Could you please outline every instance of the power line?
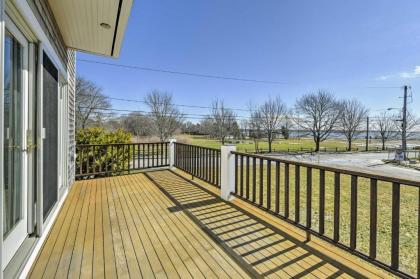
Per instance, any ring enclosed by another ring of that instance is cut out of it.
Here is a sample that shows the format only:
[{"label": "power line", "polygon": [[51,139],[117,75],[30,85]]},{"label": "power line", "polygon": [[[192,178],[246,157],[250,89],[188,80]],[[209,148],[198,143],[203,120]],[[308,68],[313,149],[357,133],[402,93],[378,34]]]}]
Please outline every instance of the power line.
[{"label": "power line", "polygon": [[[228,80],[244,82],[248,82],[269,84],[292,85],[296,85],[299,83],[293,82],[268,80],[250,79],[220,75],[203,74],[199,73],[177,71],[166,69],[147,67],[135,65],[122,64],[118,63],[103,62],[86,59],[77,59],[77,61],[86,63],[103,65],[134,70],[146,71],[162,73],[178,75],[182,75],[194,77],[214,79]],[[394,89],[401,88],[401,86],[371,86],[361,85],[359,86],[340,86],[343,88],[352,88],[381,89]]]},{"label": "power line", "polygon": [[122,64],[103,62],[85,59],[78,59],[78,61],[87,63],[104,65],[135,70],[147,71],[163,73],[188,76],[203,78],[215,79],[228,80],[244,82],[262,83],[269,84],[294,84],[289,82],[275,81],[266,80],[250,79],[241,78],[219,75],[213,75],[196,73],[188,72],[175,71],[166,69],[162,69],[146,67],[133,65]]},{"label": "power line", "polygon": [[[147,104],[147,102],[145,101],[133,99],[129,99],[119,98],[110,97],[106,96],[107,99],[121,101],[130,102]],[[207,106],[190,105],[182,104],[174,104],[175,106],[182,107],[194,108],[205,109],[213,109],[213,107]],[[231,108],[225,108],[235,111],[242,111],[246,112],[253,111],[253,109],[249,109]]]},{"label": "power line", "polygon": [[[129,116],[129,113],[135,113],[144,114],[142,115],[148,116],[152,115],[152,113],[148,111],[140,110],[118,109],[108,108],[99,108],[95,110],[99,110],[102,113],[110,115],[114,115],[115,114],[111,112],[115,112],[119,113],[123,112],[126,114],[119,114],[119,116]],[[201,114],[185,113],[181,113],[183,117],[187,119],[202,120],[207,119],[213,117],[209,114]],[[235,118],[243,119],[244,120],[255,119],[255,117],[239,115],[236,115]],[[287,116],[287,118],[291,120],[298,121],[303,120],[303,118],[296,117],[292,116]],[[371,119],[379,119],[379,117],[374,116],[370,116]],[[385,117],[389,119],[395,120],[395,117],[391,116],[389,117]],[[163,116],[172,116],[169,114],[163,114]],[[79,108],[86,109],[89,107],[83,107],[83,106]],[[266,117],[257,117],[263,119]],[[103,112],[106,111],[106,113]]]}]

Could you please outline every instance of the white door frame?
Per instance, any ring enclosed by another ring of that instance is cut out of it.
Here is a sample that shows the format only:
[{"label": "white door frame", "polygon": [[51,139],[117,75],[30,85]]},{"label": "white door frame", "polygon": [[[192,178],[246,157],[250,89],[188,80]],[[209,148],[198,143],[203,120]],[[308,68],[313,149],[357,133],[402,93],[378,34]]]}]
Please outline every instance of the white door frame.
[{"label": "white door frame", "polygon": [[[2,263],[2,269],[3,271],[27,236],[27,194],[28,190],[27,171],[27,155],[24,151],[26,148],[26,133],[28,126],[28,73],[29,51],[29,45],[28,41],[19,30],[9,17],[5,15],[6,28],[21,45],[22,45],[23,49],[22,88],[22,107],[21,105],[22,119],[22,147],[21,145],[22,153],[21,184],[22,184],[22,209],[22,217],[12,230],[3,240]],[[2,188],[3,195],[4,197],[4,188]],[[1,234],[3,234],[2,230]]]},{"label": "white door frame", "polygon": [[[3,98],[4,86],[3,82],[4,78],[3,74],[4,66],[4,47],[5,25],[4,19],[5,11],[5,0],[0,0],[0,82],[0,116],[4,116],[4,109]],[[3,171],[3,164],[4,158],[3,151],[4,141],[3,132],[0,132],[0,201],[3,201],[4,178]],[[3,223],[3,206],[0,206],[0,263],[0,267],[4,266],[3,265]],[[3,121],[0,121],[0,131],[4,131],[3,125]],[[4,270],[0,269],[0,279],[4,278],[3,277],[3,271]]]}]

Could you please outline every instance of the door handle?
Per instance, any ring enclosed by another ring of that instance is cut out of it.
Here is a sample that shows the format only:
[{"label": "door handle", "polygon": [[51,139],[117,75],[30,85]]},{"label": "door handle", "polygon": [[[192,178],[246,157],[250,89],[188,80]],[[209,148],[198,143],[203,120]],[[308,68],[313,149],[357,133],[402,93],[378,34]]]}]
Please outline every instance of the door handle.
[{"label": "door handle", "polygon": [[36,149],[37,145],[35,144],[30,144],[26,146],[28,147],[27,148],[22,150],[24,152],[31,152]]}]

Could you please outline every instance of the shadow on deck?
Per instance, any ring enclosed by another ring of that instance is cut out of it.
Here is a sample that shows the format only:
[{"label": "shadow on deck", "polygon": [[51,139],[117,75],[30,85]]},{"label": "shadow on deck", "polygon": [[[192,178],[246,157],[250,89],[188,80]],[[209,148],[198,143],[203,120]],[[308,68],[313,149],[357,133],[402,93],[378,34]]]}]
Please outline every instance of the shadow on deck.
[{"label": "shadow on deck", "polygon": [[158,277],[175,278],[258,278],[265,277],[288,278],[382,278],[389,276],[380,270],[336,248],[323,251],[309,241],[305,241],[270,221],[269,217],[265,218],[264,213],[252,213],[248,206],[239,201],[232,203],[221,200],[215,190],[197,185],[170,171],[156,171],[147,173],[108,178],[80,181],[74,185],[31,271],[30,278],[63,278],[67,277],[148,278]]}]

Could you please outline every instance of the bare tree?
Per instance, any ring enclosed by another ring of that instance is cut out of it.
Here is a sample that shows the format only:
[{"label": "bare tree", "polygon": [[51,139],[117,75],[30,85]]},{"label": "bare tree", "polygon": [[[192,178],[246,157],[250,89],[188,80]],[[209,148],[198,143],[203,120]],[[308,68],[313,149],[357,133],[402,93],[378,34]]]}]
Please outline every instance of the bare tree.
[{"label": "bare tree", "polygon": [[129,132],[135,136],[149,136],[152,134],[153,130],[153,123],[150,117],[143,115],[139,113],[130,113],[129,115],[122,117],[121,122],[122,125],[125,130]]},{"label": "bare tree", "polygon": [[[409,139],[413,138],[416,134],[416,133],[420,131],[420,118],[417,117],[414,112],[410,111],[407,112],[407,116],[406,135],[407,139]],[[394,115],[394,127],[396,130],[399,136],[401,136],[402,132],[402,116],[400,115]]]},{"label": "bare tree", "polygon": [[213,119],[209,116],[207,117],[206,117],[200,121],[200,133],[204,135],[208,135],[209,137],[214,138],[216,137],[216,131]]},{"label": "bare tree", "polygon": [[95,122],[104,118],[104,110],[111,109],[111,104],[107,98],[102,92],[102,89],[92,82],[82,77],[77,77],[76,84],[76,102],[75,106],[76,112],[76,129],[83,129],[87,127],[89,121]]},{"label": "bare tree", "polygon": [[165,141],[169,139],[174,133],[177,129],[181,127],[183,120],[183,115],[173,103],[172,101],[172,97],[169,93],[157,90],[153,90],[153,91],[147,94],[145,98],[145,102],[148,106],[150,110],[150,116],[153,121],[154,134],[159,137],[160,141]]},{"label": "bare tree", "polygon": [[272,152],[272,143],[275,138],[276,133],[280,130],[282,121],[287,111],[286,105],[285,105],[278,96],[274,99],[270,98],[262,105],[258,108],[260,114],[261,120],[261,124],[262,128],[265,132],[269,148],[269,152]]},{"label": "bare tree", "polygon": [[359,101],[355,99],[350,100],[345,100],[340,103],[342,110],[340,115],[339,124],[342,131],[347,140],[348,144],[348,150],[351,151],[353,139],[360,133],[360,129],[366,118],[368,114],[367,108]]},{"label": "bare tree", "polygon": [[224,144],[227,136],[231,135],[235,126],[236,120],[236,116],[234,112],[230,109],[225,107],[223,101],[215,100],[212,105],[211,117],[213,122],[216,136],[221,142],[223,144]]},{"label": "bare tree", "polygon": [[253,139],[255,147],[255,151],[258,152],[259,148],[259,141],[263,138],[264,134],[262,127],[261,120],[261,115],[259,111],[251,111],[251,113],[249,121],[249,137]]},{"label": "bare tree", "polygon": [[386,150],[386,142],[390,139],[395,136],[396,133],[395,128],[395,122],[393,119],[392,115],[386,112],[382,112],[373,119],[375,119],[374,126],[375,128],[379,133],[381,139],[382,145],[382,150]]},{"label": "bare tree", "polygon": [[326,140],[337,125],[341,112],[341,107],[335,97],[329,92],[322,90],[318,90],[317,92],[305,95],[298,99],[295,106],[299,121],[295,123],[311,134],[316,146],[316,151],[319,151],[320,143]]},{"label": "bare tree", "polygon": [[281,134],[283,137],[286,140],[290,138],[291,129],[293,128],[293,114],[291,110],[289,110],[286,114],[282,122],[281,127]]}]

